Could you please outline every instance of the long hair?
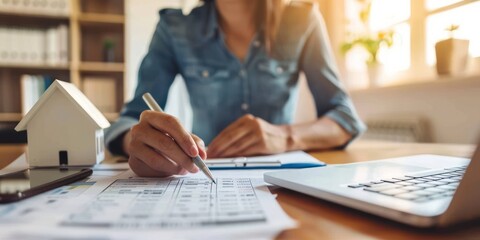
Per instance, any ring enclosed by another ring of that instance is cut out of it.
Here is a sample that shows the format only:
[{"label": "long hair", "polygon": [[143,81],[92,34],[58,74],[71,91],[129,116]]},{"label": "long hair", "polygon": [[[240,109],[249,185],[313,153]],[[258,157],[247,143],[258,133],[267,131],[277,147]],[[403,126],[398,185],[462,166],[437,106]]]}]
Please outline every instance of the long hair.
[{"label": "long hair", "polygon": [[269,54],[272,54],[273,48],[275,43],[275,39],[277,34],[281,19],[283,10],[286,4],[287,0],[258,0],[257,4],[258,8],[256,21],[259,28],[263,28],[263,32],[264,34],[263,39],[266,49]]},{"label": "long hair", "polygon": [[[272,52],[275,39],[280,24],[281,18],[282,13],[285,6],[290,0],[255,0],[257,7],[256,21],[257,29],[264,29],[264,35],[263,40],[266,47],[268,53],[271,54]],[[202,0],[205,1],[214,1],[212,0]]]}]

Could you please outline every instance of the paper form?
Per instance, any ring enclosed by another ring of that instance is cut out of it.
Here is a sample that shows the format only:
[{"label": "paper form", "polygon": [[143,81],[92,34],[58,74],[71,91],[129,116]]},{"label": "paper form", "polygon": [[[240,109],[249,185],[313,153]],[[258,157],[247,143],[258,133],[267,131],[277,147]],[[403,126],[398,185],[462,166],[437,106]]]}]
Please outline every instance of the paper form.
[{"label": "paper form", "polygon": [[266,221],[266,216],[261,206],[252,184],[252,179],[246,178],[222,178],[216,179],[218,184],[214,184],[205,178],[162,179],[136,178],[129,179],[118,179],[109,186],[101,193],[85,209],[80,209],[75,213],[71,214],[68,220],[61,224],[68,226],[95,226],[117,228],[145,229],[164,228],[188,228],[206,226],[221,226],[227,224],[240,224]]},{"label": "paper form", "polygon": [[[211,184],[202,173],[160,179],[136,177],[131,170],[117,175],[118,171],[101,170],[94,171],[95,183],[84,190],[70,193],[72,197],[58,198],[54,205],[45,204],[47,193],[17,203],[18,210],[27,206],[36,208],[34,214],[21,215],[22,211],[14,211],[0,219],[0,239],[83,239],[88,238],[107,239],[271,239],[284,229],[295,227],[295,224],[280,207],[262,180],[263,170],[247,171],[243,170],[213,171],[218,185]],[[22,221],[10,221],[15,218]]]}]

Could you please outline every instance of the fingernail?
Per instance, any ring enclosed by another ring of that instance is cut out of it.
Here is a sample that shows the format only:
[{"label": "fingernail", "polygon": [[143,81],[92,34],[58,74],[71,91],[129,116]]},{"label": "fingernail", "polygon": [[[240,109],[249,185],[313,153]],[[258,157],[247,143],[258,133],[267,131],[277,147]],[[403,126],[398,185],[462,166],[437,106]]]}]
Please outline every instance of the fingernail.
[{"label": "fingernail", "polygon": [[196,146],[191,146],[190,151],[190,156],[193,157],[197,156],[198,154],[198,150]]},{"label": "fingernail", "polygon": [[199,172],[199,168],[195,166],[194,167],[192,172],[195,173]]},{"label": "fingernail", "polygon": [[182,169],[179,173],[179,175],[185,175],[189,172],[185,169]]}]

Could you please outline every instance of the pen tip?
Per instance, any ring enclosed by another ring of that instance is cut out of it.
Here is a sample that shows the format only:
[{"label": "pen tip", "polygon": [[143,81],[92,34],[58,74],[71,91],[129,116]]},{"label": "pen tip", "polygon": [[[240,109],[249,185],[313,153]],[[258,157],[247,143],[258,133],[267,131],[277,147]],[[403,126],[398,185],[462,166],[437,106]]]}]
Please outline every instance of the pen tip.
[{"label": "pen tip", "polygon": [[212,178],[212,182],[216,185],[216,181],[213,179]]}]

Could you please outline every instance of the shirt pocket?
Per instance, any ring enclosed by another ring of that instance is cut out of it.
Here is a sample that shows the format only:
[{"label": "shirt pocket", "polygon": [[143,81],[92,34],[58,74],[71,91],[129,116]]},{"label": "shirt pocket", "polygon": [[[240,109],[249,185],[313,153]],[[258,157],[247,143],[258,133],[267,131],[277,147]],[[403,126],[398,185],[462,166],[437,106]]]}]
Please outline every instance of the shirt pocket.
[{"label": "shirt pocket", "polygon": [[257,66],[259,74],[256,80],[257,93],[269,93],[262,95],[262,101],[272,109],[277,109],[274,111],[282,111],[279,109],[283,108],[290,98],[291,92],[296,85],[298,78],[296,61],[282,61],[274,59],[267,59],[258,63]]},{"label": "shirt pocket", "polygon": [[201,64],[189,64],[183,68],[183,77],[188,89],[193,108],[198,108],[200,107],[208,109],[216,109],[220,105],[229,105],[233,101],[237,98],[228,96],[235,96],[235,91],[239,90],[239,82],[233,80],[229,70],[224,67],[220,67]]},{"label": "shirt pocket", "polygon": [[185,66],[184,73],[184,77],[188,82],[189,80],[193,83],[201,83],[205,84],[212,83],[220,83],[229,79],[230,77],[230,72],[222,67],[215,67],[197,64],[192,65]]},{"label": "shirt pocket", "polygon": [[267,74],[275,78],[280,78],[287,77],[297,72],[297,65],[296,61],[287,61],[269,60],[265,60],[267,61],[263,61],[258,64],[258,70]]}]

